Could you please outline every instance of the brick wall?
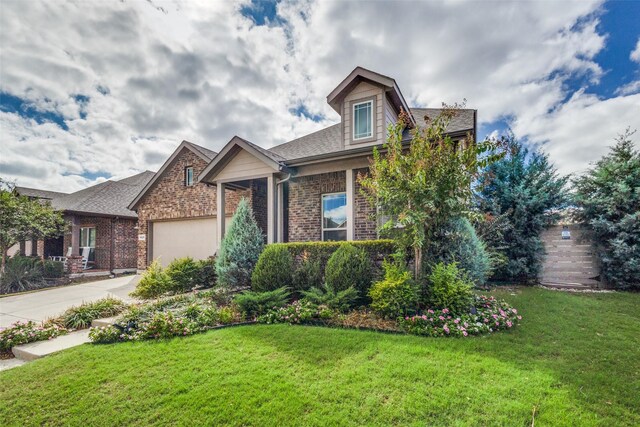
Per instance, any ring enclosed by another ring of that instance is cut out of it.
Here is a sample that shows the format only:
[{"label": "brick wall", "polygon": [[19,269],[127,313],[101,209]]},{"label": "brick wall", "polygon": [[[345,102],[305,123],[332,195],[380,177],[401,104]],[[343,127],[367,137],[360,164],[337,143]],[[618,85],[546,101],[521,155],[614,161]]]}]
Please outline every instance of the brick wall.
[{"label": "brick wall", "polygon": [[137,238],[138,230],[136,229],[137,219],[116,219],[113,225],[113,264],[112,269],[131,269],[137,267]]},{"label": "brick wall", "polygon": [[354,240],[373,240],[378,238],[377,227],[374,215],[375,215],[375,208],[371,206],[362,193],[362,187],[358,181],[357,178],[358,173],[363,174],[367,173],[368,169],[354,170],[355,189],[354,196],[355,223],[354,236]]},{"label": "brick wall", "polygon": [[[148,227],[149,221],[164,219],[195,218],[216,215],[216,188],[199,183],[189,187],[184,185],[184,169],[190,166],[194,168],[194,176],[198,176],[208,163],[188,149],[184,149],[170,167],[141,201],[138,207],[138,234],[147,234],[147,239],[143,241],[137,240],[137,269],[143,269],[147,268],[148,234]],[[228,216],[233,214],[241,197],[251,198],[251,191],[234,191],[227,189],[225,193],[226,203],[225,209]]]},{"label": "brick wall", "polygon": [[307,241],[321,241],[321,194],[346,191],[346,176],[344,171],[314,175],[294,178],[289,181],[289,195],[288,200],[289,204],[288,223],[288,241],[292,242]]}]

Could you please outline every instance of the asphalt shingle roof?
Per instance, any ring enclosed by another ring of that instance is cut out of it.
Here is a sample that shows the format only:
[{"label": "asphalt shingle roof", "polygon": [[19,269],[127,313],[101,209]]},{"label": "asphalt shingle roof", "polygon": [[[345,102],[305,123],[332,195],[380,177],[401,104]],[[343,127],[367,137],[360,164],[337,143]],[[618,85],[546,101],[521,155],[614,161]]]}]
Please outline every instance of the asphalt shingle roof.
[{"label": "asphalt shingle roof", "polygon": [[[333,153],[338,153],[346,150],[342,147],[340,134],[341,128],[340,124],[336,124],[326,128],[282,144],[271,148],[268,151],[277,155],[286,160],[292,160]],[[447,129],[448,132],[471,131],[474,129],[474,110],[470,109],[463,109],[457,116],[453,117]],[[425,117],[436,118],[442,110],[431,108],[410,108],[418,127],[425,127],[427,124]]]},{"label": "asphalt shingle roof", "polygon": [[156,173],[150,171],[146,171],[139,174],[117,181],[107,181],[70,194],[66,194],[52,199],[51,203],[54,208],[61,210],[82,213],[126,217],[136,218],[138,214],[126,208]]},{"label": "asphalt shingle roof", "polygon": [[218,153],[214,151],[201,146],[188,141],[184,141],[197,151],[204,155],[206,157],[210,160],[212,160],[217,154]]},{"label": "asphalt shingle roof", "polygon": [[31,188],[26,187],[22,187],[16,186],[15,190],[18,194],[23,196],[36,198],[43,199],[49,199],[49,200],[54,198],[63,196],[67,194],[67,193],[58,192]]}]

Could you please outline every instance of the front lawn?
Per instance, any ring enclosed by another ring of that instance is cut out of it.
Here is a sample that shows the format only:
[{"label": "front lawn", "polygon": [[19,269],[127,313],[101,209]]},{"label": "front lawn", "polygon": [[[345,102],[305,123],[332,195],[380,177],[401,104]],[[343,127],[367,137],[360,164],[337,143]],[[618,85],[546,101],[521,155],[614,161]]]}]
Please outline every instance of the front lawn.
[{"label": "front lawn", "polygon": [[475,338],[428,338],[306,326],[266,325],[235,327],[167,341],[148,341],[78,347],[0,374],[0,417],[3,425],[122,425],[179,424],[283,425],[531,425],[535,415],[535,425],[640,425],[640,294],[569,294],[538,289],[493,292],[512,303],[524,317],[522,323],[512,330]]}]

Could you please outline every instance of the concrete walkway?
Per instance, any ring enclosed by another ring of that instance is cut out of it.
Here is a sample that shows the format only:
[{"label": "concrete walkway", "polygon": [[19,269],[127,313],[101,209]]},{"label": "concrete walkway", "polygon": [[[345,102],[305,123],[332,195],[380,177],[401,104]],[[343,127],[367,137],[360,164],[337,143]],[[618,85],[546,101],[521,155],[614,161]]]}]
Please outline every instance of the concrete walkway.
[{"label": "concrete walkway", "polygon": [[17,321],[42,321],[60,315],[69,307],[79,305],[84,302],[93,301],[110,296],[118,298],[128,302],[133,300],[127,295],[133,290],[140,276],[123,276],[117,278],[103,280],[33,292],[19,295],[0,298],[0,327],[6,327]]}]

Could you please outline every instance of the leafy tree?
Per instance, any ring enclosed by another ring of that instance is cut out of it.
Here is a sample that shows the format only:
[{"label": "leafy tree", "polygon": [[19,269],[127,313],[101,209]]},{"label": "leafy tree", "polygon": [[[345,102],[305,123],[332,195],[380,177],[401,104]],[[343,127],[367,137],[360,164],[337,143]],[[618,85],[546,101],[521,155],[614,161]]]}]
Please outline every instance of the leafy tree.
[{"label": "leafy tree", "polygon": [[228,229],[221,243],[216,261],[216,270],[219,284],[223,287],[229,289],[250,286],[252,272],[264,247],[264,239],[262,233],[255,220],[253,212],[247,200],[243,198],[239,203]]},{"label": "leafy tree", "polygon": [[4,272],[8,249],[21,241],[32,239],[41,240],[47,238],[57,237],[63,234],[66,224],[60,212],[54,210],[49,204],[39,200],[17,195],[12,184],[0,178],[0,254],[2,259],[0,271]]},{"label": "leafy tree", "polygon": [[622,289],[640,289],[640,152],[634,149],[631,137],[634,133],[628,129],[617,138],[617,144],[584,175],[574,179],[575,195],[575,203],[580,208],[575,215],[590,227],[601,263],[602,277],[609,283]]},{"label": "leafy tree", "polygon": [[499,161],[486,167],[480,180],[482,186],[479,192],[480,209],[491,217],[506,217],[507,224],[499,238],[492,239],[499,241],[508,260],[495,271],[494,278],[505,280],[532,281],[537,279],[544,255],[544,249],[540,236],[542,230],[558,221],[558,210],[567,206],[568,198],[565,188],[569,177],[560,177],[546,155],[538,151],[530,151],[512,136],[503,139],[507,149],[507,155]]},{"label": "leafy tree", "polygon": [[429,246],[438,232],[453,218],[471,216],[472,183],[477,177],[480,169],[502,156],[496,141],[471,142],[470,136],[464,141],[454,141],[445,131],[452,118],[458,114],[458,105],[451,107],[445,106],[442,113],[430,123],[428,127],[413,130],[409,145],[403,144],[403,135],[409,122],[406,113],[402,112],[397,123],[390,126],[384,154],[374,148],[373,157],[368,175],[359,175],[358,178],[370,203],[379,208],[380,213],[391,218],[382,225],[381,231],[386,234],[395,231],[400,243],[413,249],[415,257],[415,275],[422,273],[423,249]]}]

